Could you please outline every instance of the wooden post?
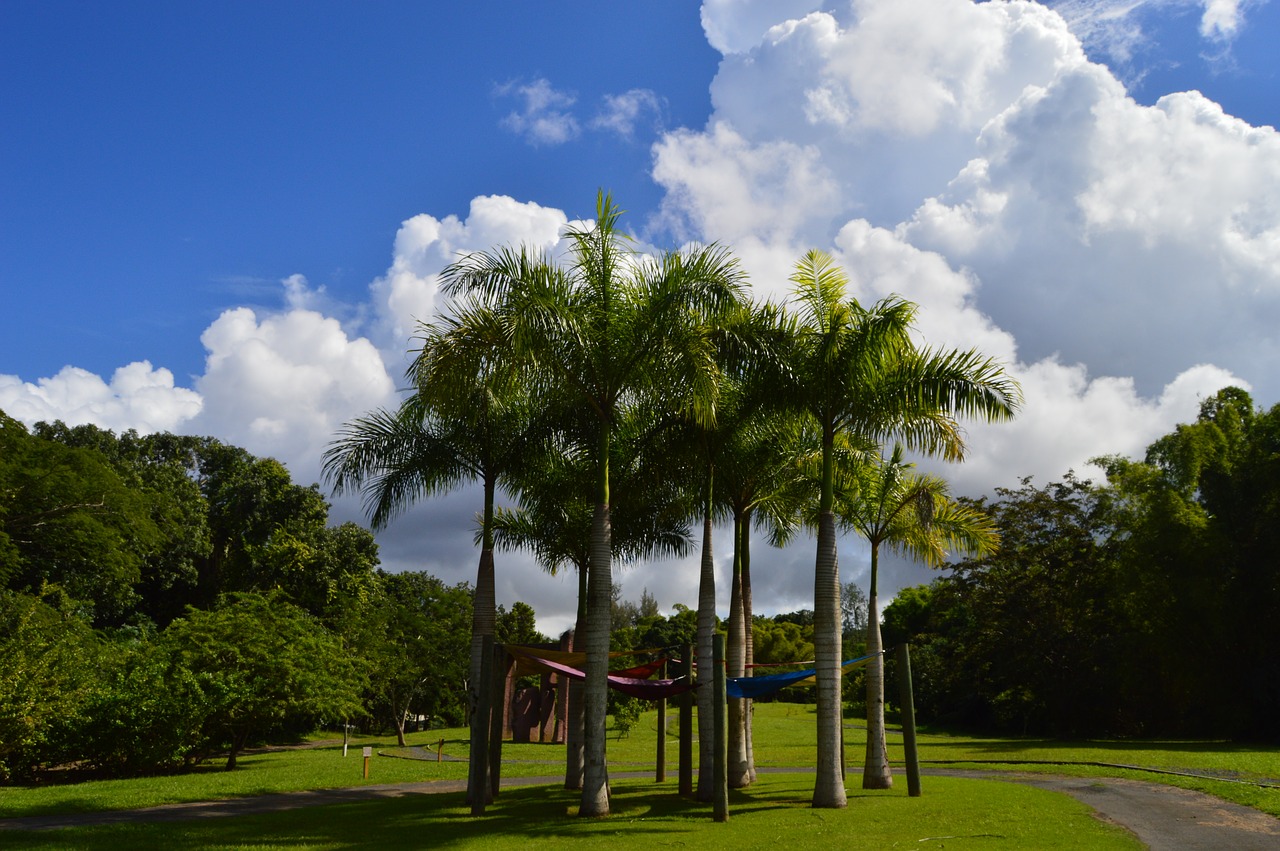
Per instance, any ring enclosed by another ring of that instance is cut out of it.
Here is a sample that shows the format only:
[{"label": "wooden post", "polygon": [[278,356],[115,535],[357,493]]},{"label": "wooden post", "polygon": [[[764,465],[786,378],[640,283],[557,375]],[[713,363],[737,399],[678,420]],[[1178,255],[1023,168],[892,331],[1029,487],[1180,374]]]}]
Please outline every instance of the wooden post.
[{"label": "wooden post", "polygon": [[713,816],[715,822],[724,822],[728,820],[727,721],[725,646],[725,636],[717,632],[713,637],[713,705],[714,719],[713,798]]},{"label": "wooden post", "polygon": [[[666,776],[666,714],[667,702],[665,697],[658,699],[657,712],[656,774],[655,782],[665,782]],[[659,671],[659,679],[667,679],[667,664],[664,660]]]},{"label": "wooden post", "polygon": [[904,642],[898,646],[897,651],[899,690],[903,728],[904,750],[908,783],[909,797],[921,797],[920,771],[916,733],[913,693],[908,644]]},{"label": "wooden post", "polygon": [[501,752],[508,704],[507,681],[507,665],[509,657],[503,644],[495,644],[492,651],[491,704],[490,710],[491,714],[489,742],[489,781],[491,800],[496,799],[499,793],[501,770]]},{"label": "wooden post", "polygon": [[[693,691],[689,690],[682,694],[679,715],[679,765],[678,794],[682,796],[692,796],[694,792],[692,776],[693,754],[693,714],[694,696]],[[693,661],[693,645],[685,645],[683,649],[683,668],[682,675],[687,683],[692,681]]]},{"label": "wooden post", "polygon": [[442,737],[439,742],[437,754],[437,763],[442,762],[443,748],[446,740]]},{"label": "wooden post", "polygon": [[493,639],[492,635],[484,635],[482,641],[480,681],[477,685],[477,708],[472,720],[470,733],[469,774],[468,790],[471,795],[471,815],[476,816],[484,815],[488,796],[488,736],[490,727],[492,678]]},{"label": "wooden post", "polygon": [[372,755],[372,747],[363,747],[363,778],[368,780],[370,772],[370,762]]},{"label": "wooden post", "polygon": [[[840,746],[840,768],[842,781],[846,780],[846,762],[845,735],[844,708],[844,702],[842,698],[841,703],[840,734],[839,748]],[[841,687],[843,691],[843,681]]]}]

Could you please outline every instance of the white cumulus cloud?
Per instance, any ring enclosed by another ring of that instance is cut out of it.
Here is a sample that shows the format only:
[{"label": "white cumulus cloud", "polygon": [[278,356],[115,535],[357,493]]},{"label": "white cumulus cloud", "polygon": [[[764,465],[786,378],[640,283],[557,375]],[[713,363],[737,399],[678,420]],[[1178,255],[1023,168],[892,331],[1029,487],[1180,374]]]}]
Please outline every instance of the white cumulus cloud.
[{"label": "white cumulus cloud", "polygon": [[304,482],[317,480],[321,454],[343,423],[376,407],[394,404],[394,384],[376,348],[366,338],[350,339],[336,320],[302,308],[259,318],[252,309],[238,308],[224,312],[200,337],[208,352],[205,372],[196,385],[205,399],[205,409],[191,426],[196,432],[211,434],[259,455],[274,457],[289,465],[295,477]]},{"label": "white cumulus cloud", "polygon": [[39,379],[34,383],[24,382],[16,376],[0,374],[0,410],[25,423],[60,420],[70,425],[90,424],[116,431],[134,429],[142,433],[179,430],[202,410],[201,395],[192,390],[175,386],[173,374],[167,369],[153,367],[149,361],[139,361],[117,368],[109,382],[86,370],[72,366],[65,367],[52,377]]},{"label": "white cumulus cloud", "polygon": [[451,214],[439,219],[424,212],[404,221],[396,234],[391,265],[385,273],[371,284],[371,296],[378,324],[373,334],[398,376],[403,366],[402,359],[419,322],[431,320],[437,308],[438,276],[445,266],[472,252],[484,251],[499,245],[524,245],[535,251],[549,250],[555,246],[568,220],[562,211],[529,202],[519,202],[507,196],[480,196],[473,199],[466,219]]}]

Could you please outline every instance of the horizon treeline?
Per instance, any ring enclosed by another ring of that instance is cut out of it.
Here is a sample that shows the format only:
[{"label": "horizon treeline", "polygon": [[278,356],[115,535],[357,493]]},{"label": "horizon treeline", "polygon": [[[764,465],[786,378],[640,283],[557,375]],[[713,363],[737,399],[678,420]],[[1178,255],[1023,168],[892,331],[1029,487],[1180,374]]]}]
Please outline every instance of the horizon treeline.
[{"label": "horizon treeline", "polygon": [[1280,404],[1263,411],[1241,388],[1229,387],[1202,401],[1198,418],[1151,443],[1142,462],[1114,456],[1095,459],[1107,478],[1099,484],[1070,475],[1038,487],[1028,479],[969,504],[991,514],[1002,534],[1002,547],[990,556],[960,561],[930,584],[902,590],[883,615],[886,643],[910,642],[918,715],[922,721],[1012,733],[1063,736],[1171,736],[1276,741],[1280,702],[1280,460]]},{"label": "horizon treeline", "polygon": [[[473,589],[419,572],[391,574],[380,569],[373,535],[355,523],[328,526],[328,505],[318,488],[295,485],[283,465],[212,439],[43,423],[30,429],[0,411],[0,780],[23,780],[47,766],[76,761],[115,776],[181,768],[218,755],[234,756],[249,742],[301,732],[321,721],[404,727],[406,717],[426,716],[435,724],[464,723]],[[1202,402],[1198,418],[1153,442],[1140,462],[1116,456],[1095,459],[1107,477],[1100,485],[1073,475],[1038,487],[1029,480],[962,503],[991,517],[1003,541],[998,551],[950,563],[932,584],[903,589],[882,615],[886,645],[911,642],[920,721],[977,730],[1069,736],[1202,736],[1274,740],[1280,701],[1280,618],[1280,405],[1264,411],[1240,388],[1226,388]],[[615,649],[687,642],[694,627],[692,611],[679,605],[669,618],[657,613],[647,592],[640,606],[614,601]],[[752,620],[757,648],[777,639],[798,652],[812,644],[803,612]],[[518,603],[498,612],[498,641],[541,643],[531,607]],[[866,622],[865,597],[849,586],[850,623]],[[255,692],[249,681],[277,686]]]},{"label": "horizon treeline", "polygon": [[[370,531],[353,523],[328,526],[328,504],[317,488],[295,485],[282,464],[208,437],[112,432],[89,425],[38,424],[31,430],[0,411],[0,782],[31,780],[48,767],[74,764],[111,777],[185,768],[219,755],[233,768],[238,753],[249,743],[307,733],[321,722],[396,729],[402,739],[407,717],[450,726],[464,721],[473,589],[467,582],[451,586],[424,572],[387,573],[379,568],[378,548]],[[505,642],[539,642],[533,608],[519,601],[498,613],[497,632]]]}]

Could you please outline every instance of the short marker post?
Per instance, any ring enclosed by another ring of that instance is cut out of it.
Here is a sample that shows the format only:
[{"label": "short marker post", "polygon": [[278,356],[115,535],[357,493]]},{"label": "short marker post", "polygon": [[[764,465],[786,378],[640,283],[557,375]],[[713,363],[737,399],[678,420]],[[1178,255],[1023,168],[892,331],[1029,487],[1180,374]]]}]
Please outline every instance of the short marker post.
[{"label": "short marker post", "polygon": [[370,762],[372,755],[372,747],[363,747],[363,778],[368,780],[370,771]]}]

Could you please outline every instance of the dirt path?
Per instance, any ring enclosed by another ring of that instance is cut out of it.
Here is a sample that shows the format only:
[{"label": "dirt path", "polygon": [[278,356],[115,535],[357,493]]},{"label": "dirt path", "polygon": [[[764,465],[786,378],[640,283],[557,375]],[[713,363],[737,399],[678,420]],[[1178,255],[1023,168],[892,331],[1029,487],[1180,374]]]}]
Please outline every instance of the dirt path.
[{"label": "dirt path", "polygon": [[[924,773],[1022,783],[1072,796],[1093,808],[1101,819],[1126,827],[1152,851],[1220,851],[1274,851],[1280,847],[1280,820],[1266,814],[1201,793],[1161,784],[1113,778],[1078,778],[992,771],[933,769]],[[425,782],[288,793],[211,802],[175,804],[137,810],[0,819],[0,829],[42,830],[130,822],[165,822],[270,812],[309,806],[345,803],[415,794],[460,792],[466,788],[463,782]],[[503,786],[552,784],[561,781],[559,777],[504,778]],[[614,777],[649,777],[651,772],[616,773]]]}]

